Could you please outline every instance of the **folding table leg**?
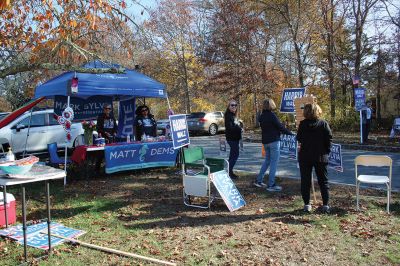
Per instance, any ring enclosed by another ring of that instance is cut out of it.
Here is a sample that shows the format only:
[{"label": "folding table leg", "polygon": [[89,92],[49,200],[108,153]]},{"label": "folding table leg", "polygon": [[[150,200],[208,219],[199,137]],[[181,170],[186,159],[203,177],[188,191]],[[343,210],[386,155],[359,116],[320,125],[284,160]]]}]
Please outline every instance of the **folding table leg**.
[{"label": "folding table leg", "polygon": [[46,197],[47,215],[48,236],[48,247],[49,245],[48,251],[49,256],[51,252],[51,221],[50,204],[50,192],[49,181],[47,180],[45,181]]},{"label": "folding table leg", "polygon": [[24,254],[25,262],[27,262],[27,237],[26,232],[27,228],[26,223],[26,205],[25,192],[25,188],[22,184],[22,207],[23,225],[23,230],[24,248]]},{"label": "folding table leg", "polygon": [[7,202],[6,196],[7,192],[6,190],[6,186],[3,186],[3,201],[4,205],[5,219],[5,225],[7,229],[8,227],[8,217]]}]

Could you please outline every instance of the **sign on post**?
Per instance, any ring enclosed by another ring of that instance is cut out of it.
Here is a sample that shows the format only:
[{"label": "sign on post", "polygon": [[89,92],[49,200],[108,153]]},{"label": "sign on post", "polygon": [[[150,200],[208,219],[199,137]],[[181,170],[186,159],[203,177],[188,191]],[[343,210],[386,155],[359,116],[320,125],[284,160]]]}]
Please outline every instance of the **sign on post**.
[{"label": "sign on post", "polygon": [[223,170],[210,174],[210,178],[213,183],[224,201],[228,208],[231,212],[236,210],[246,205],[246,202],[225,170]]},{"label": "sign on post", "polygon": [[179,115],[173,115],[169,116],[169,119],[171,128],[171,132],[173,143],[174,150],[179,148],[187,145],[190,144],[189,134],[187,125],[186,116],[185,114],[181,114]]},{"label": "sign on post", "polygon": [[288,89],[284,89],[283,92],[281,101],[280,112],[285,113],[293,113],[295,112],[294,99],[297,98],[303,97],[305,93],[305,88],[286,88]]},{"label": "sign on post", "polygon": [[296,135],[293,135],[281,134],[280,139],[280,156],[286,158],[294,160],[297,160],[297,144]]},{"label": "sign on post", "polygon": [[334,144],[332,143],[328,161],[328,167],[340,172],[343,172],[342,158],[341,145],[339,144]]},{"label": "sign on post", "polygon": [[354,88],[354,96],[355,108],[358,112],[359,111],[365,106],[366,98],[366,89],[364,88]]}]

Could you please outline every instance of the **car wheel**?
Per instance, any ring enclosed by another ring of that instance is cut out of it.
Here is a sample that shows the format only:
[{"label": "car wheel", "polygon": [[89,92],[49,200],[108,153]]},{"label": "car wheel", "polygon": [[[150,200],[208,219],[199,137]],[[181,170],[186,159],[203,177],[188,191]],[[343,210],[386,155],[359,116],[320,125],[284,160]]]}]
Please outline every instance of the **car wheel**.
[{"label": "car wheel", "polygon": [[209,128],[209,134],[212,135],[212,136],[217,134],[218,130],[218,126],[215,124],[211,124]]}]

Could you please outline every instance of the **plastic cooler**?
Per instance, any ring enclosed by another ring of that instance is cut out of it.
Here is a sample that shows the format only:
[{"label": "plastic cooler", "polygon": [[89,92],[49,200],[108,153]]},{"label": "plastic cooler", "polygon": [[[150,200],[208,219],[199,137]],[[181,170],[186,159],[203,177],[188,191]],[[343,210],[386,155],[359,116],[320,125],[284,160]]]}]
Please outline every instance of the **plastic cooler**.
[{"label": "plastic cooler", "polygon": [[[9,225],[15,223],[16,221],[16,204],[14,196],[11,194],[7,193],[6,197],[7,199],[7,204],[6,204],[8,219],[8,223]],[[0,226],[5,226],[5,209],[3,196],[3,192],[1,190],[0,193]]]}]

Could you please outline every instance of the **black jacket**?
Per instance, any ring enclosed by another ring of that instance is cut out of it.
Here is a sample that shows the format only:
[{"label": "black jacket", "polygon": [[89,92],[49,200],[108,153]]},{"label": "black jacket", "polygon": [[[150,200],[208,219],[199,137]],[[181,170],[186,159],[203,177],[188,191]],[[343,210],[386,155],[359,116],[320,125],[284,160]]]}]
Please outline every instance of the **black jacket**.
[{"label": "black jacket", "polygon": [[271,111],[267,110],[263,110],[263,111],[259,118],[259,121],[262,132],[262,143],[264,144],[268,144],[276,141],[280,141],[280,134],[283,133],[290,135],[294,134],[291,132],[282,125],[276,115]]},{"label": "black jacket", "polygon": [[116,134],[117,132],[117,124],[115,119],[113,115],[110,114],[110,117],[108,118],[110,121],[111,124],[112,122],[111,128],[105,128],[104,122],[106,119],[105,114],[103,113],[99,115],[97,119],[97,125],[96,123],[97,132],[101,134],[102,137],[107,138],[106,134],[104,133],[106,132],[112,135]]},{"label": "black jacket", "polygon": [[156,137],[157,135],[157,126],[156,121],[153,115],[149,113],[148,118],[149,120],[150,118],[150,125],[146,127],[143,121],[145,118],[142,116],[141,115],[136,117],[134,125],[135,127],[135,132],[136,140],[142,141],[141,140],[143,133],[146,133],[147,136]]},{"label": "black jacket", "polygon": [[231,111],[227,110],[224,115],[225,128],[225,132],[226,140],[231,141],[239,141],[242,137],[242,129],[240,126],[239,120],[236,117]]},{"label": "black jacket", "polygon": [[299,162],[323,162],[327,163],[331,147],[332,139],[332,133],[330,128],[327,122],[323,120],[312,120],[306,119],[302,121],[301,120],[297,134],[297,140],[301,145],[298,158]]}]

